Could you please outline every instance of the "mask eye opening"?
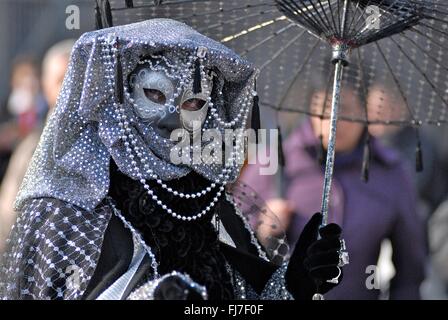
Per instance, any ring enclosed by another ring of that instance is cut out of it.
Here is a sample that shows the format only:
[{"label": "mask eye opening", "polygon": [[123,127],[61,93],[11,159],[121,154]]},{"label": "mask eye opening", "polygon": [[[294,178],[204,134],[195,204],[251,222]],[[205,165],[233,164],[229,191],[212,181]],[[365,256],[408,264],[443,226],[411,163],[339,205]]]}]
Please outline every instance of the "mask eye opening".
[{"label": "mask eye opening", "polygon": [[189,111],[196,111],[202,109],[206,103],[206,101],[202,99],[196,98],[190,98],[182,103],[181,108],[182,110]]},{"label": "mask eye opening", "polygon": [[166,103],[166,97],[164,93],[159,90],[155,89],[147,88],[143,88],[144,93],[146,97],[146,98],[155,103],[163,105]]}]

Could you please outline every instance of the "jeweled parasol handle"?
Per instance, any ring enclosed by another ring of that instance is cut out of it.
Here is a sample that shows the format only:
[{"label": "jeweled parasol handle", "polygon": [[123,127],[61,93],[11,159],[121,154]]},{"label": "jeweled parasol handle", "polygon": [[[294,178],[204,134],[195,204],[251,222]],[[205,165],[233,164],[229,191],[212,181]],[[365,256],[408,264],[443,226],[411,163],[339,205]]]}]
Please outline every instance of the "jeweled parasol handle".
[{"label": "jeweled parasol handle", "polygon": [[[347,57],[349,48],[344,42],[344,37],[349,4],[350,0],[344,0],[343,12],[341,22],[341,37],[340,42],[333,45],[333,55],[332,60],[335,65],[332,99],[330,121],[330,131],[327,149],[327,154],[323,190],[321,210],[322,216],[322,222],[321,227],[327,225],[328,219],[328,213],[331,189],[334,167],[337,123],[341,93],[341,85],[343,73],[343,68],[348,64]],[[324,300],[323,295],[317,292],[312,298],[314,300]]]},{"label": "jeweled parasol handle", "polygon": [[348,7],[350,0],[344,0],[343,10],[341,22],[341,32],[339,41],[333,44],[333,52],[332,61],[335,65],[332,99],[330,125],[330,133],[327,148],[327,154],[325,172],[321,211],[323,217],[322,222],[322,226],[326,225],[328,221],[328,212],[331,188],[334,164],[336,137],[337,124],[341,90],[341,85],[344,66],[348,65],[347,57],[349,49],[344,40],[348,11]]},{"label": "jeweled parasol handle", "polygon": [[[341,83],[343,72],[344,62],[340,59],[335,66],[335,75],[334,79],[332,100],[330,124],[330,132],[327,150],[327,154],[323,189],[322,204],[321,210],[322,214],[322,222],[321,227],[325,226],[328,221],[328,212],[331,188],[333,174],[335,153],[336,133],[339,106],[340,102],[341,88]],[[312,300],[324,300],[323,294],[317,293],[312,296]]]},{"label": "jeweled parasol handle", "polygon": [[323,191],[321,210],[322,216],[322,226],[326,225],[328,221],[328,213],[332,180],[333,174],[335,153],[336,135],[338,115],[340,101],[341,89],[341,84],[343,72],[343,61],[339,60],[335,66],[335,74],[333,88],[331,111],[330,126],[330,132],[328,144],[327,149],[327,153]]}]

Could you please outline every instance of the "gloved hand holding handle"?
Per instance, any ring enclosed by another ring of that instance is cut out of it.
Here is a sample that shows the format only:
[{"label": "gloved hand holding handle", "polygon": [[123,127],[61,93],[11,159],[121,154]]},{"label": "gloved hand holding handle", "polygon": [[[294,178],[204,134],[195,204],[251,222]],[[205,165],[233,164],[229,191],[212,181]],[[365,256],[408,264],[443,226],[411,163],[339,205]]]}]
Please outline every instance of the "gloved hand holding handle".
[{"label": "gloved hand holding handle", "polygon": [[[341,234],[342,230],[338,225],[333,223],[320,228],[322,221],[322,213],[316,213],[305,226],[301,234],[294,250],[291,256],[285,277],[287,288],[296,300],[311,300],[316,293],[324,294],[336,286],[343,279],[342,268],[340,265],[340,253],[342,249]],[[317,235],[321,236],[320,240]]]}]

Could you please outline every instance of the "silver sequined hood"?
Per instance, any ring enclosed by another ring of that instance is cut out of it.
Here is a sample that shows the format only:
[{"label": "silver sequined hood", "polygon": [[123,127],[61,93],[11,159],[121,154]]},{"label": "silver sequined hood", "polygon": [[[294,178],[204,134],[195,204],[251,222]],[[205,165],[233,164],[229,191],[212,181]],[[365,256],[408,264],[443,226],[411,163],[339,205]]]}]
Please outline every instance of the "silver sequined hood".
[{"label": "silver sequined hood", "polygon": [[[106,47],[112,43],[118,49],[125,82],[142,57],[159,52],[178,52],[195,55],[199,47],[206,47],[208,51],[205,67],[218,69],[222,88],[226,95],[221,104],[215,102],[221,118],[230,120],[241,111],[241,98],[252,94],[257,70],[249,63],[221,44],[202,35],[183,23],[168,19],[155,19],[147,21],[90,32],[83,35],[76,43],[72,52],[69,66],[56,107],[46,126],[25,177],[16,201],[17,211],[30,199],[41,197],[51,197],[63,200],[91,211],[107,194],[109,186],[109,164],[112,157],[122,172],[137,180],[121,138],[119,123],[112,107],[117,101],[115,90],[108,78],[103,57]],[[211,180],[215,180],[222,168],[222,165],[174,165],[166,159],[170,148],[161,143],[157,147],[159,151],[155,154],[149,150],[144,154],[155,173],[163,180],[169,180],[183,176],[193,170]],[[125,97],[123,105],[134,135],[138,137],[138,146],[148,149],[148,143],[160,143],[160,138],[153,132],[145,128]],[[231,180],[235,180],[239,173],[240,166],[235,166],[231,173]],[[209,127],[217,127],[217,123],[211,121]],[[238,129],[238,123],[234,128]]]}]

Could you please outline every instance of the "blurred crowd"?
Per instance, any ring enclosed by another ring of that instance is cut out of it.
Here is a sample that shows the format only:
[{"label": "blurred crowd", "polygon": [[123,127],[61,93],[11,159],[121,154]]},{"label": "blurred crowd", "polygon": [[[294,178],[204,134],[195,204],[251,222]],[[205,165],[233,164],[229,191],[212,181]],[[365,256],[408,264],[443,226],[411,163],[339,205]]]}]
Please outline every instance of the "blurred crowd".
[{"label": "blurred crowd", "polygon": [[[334,183],[330,203],[330,222],[336,222],[342,226],[351,262],[345,269],[343,283],[327,295],[332,299],[444,299],[448,298],[448,151],[448,143],[443,140],[443,133],[435,134],[420,129],[420,137],[424,170],[420,172],[415,172],[415,130],[410,128],[386,127],[382,125],[373,125],[368,128],[359,123],[341,121],[338,126]],[[13,204],[16,195],[47,118],[56,104],[57,98],[69,61],[73,40],[66,40],[56,44],[49,49],[40,63],[30,56],[16,57],[10,77],[10,94],[0,107],[0,252],[4,250],[6,238],[15,219]],[[288,239],[291,245],[295,243],[305,223],[320,206],[325,156],[329,133],[329,120],[314,118],[302,120],[291,127],[284,144],[286,166],[280,170],[282,187],[274,180],[279,177],[258,175],[258,165],[248,165],[241,178],[264,198],[268,207],[275,213],[287,232]],[[389,104],[387,87],[378,86],[369,89],[369,98],[373,105],[380,105],[374,100],[381,99],[383,105]],[[347,108],[360,108],[360,103],[348,87],[342,94],[342,103]],[[310,104],[329,105],[329,98],[323,90],[318,88],[310,96]],[[372,287],[368,286],[369,266],[376,266],[378,273]],[[369,163],[365,162],[366,144],[368,148]]]},{"label": "blurred crowd", "polygon": [[74,40],[69,39],[56,43],[46,53],[40,64],[31,56],[18,56],[13,64],[10,79],[10,92],[8,98],[2,103],[0,111],[0,237],[0,252],[4,250],[5,242],[15,218],[13,206],[15,198],[33,153],[38,143],[46,119],[54,108],[65,74]]}]

